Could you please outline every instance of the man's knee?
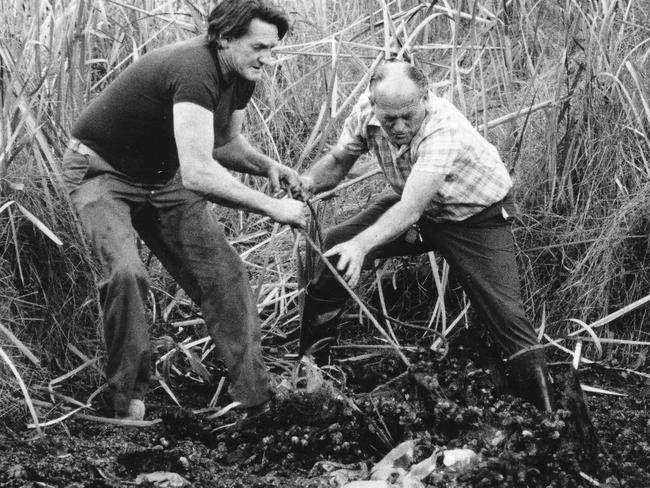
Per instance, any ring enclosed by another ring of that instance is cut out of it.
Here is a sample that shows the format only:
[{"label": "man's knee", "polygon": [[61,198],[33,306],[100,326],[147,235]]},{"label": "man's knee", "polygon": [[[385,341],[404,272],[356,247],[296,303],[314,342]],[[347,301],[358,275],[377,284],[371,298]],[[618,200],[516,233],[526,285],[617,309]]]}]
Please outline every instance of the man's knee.
[{"label": "man's knee", "polygon": [[[203,294],[218,294],[222,296],[224,300],[237,303],[239,307],[247,306],[248,307],[252,306],[252,293],[248,273],[243,262],[239,256],[233,252],[234,256],[228,261],[227,265],[223,265],[216,269],[214,274],[209,277],[208,281],[203,287]],[[229,305],[225,302],[224,306]]]},{"label": "man's knee", "polygon": [[223,315],[227,315],[236,323],[249,322],[258,316],[251,287],[248,277],[248,273],[242,262],[233,262],[228,266],[221,267],[202,280],[200,303],[201,307]]},{"label": "man's knee", "polygon": [[237,289],[242,288],[249,288],[248,273],[241,258],[235,253],[235,255],[231,261],[230,265],[227,268],[226,274],[227,276],[227,283],[228,283]]},{"label": "man's knee", "polygon": [[126,260],[116,265],[112,266],[106,278],[103,283],[104,287],[108,286],[117,287],[121,290],[133,290],[134,288],[143,291],[147,290],[149,286],[149,278],[145,266],[140,262],[133,263]]},{"label": "man's knee", "polygon": [[349,240],[352,236],[345,229],[340,226],[331,228],[327,231],[323,239],[323,250],[328,250],[336,245]]}]

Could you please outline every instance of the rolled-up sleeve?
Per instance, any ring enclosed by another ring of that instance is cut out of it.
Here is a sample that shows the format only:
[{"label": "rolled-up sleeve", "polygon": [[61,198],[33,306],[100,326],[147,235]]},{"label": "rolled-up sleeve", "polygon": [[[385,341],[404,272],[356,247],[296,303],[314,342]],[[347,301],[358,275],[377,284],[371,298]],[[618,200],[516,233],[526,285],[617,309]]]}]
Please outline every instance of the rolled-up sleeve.
[{"label": "rolled-up sleeve", "polygon": [[350,154],[358,156],[368,152],[367,129],[367,123],[372,114],[369,100],[365,96],[361,98],[345,121],[344,126],[338,140],[337,147],[342,150]]}]

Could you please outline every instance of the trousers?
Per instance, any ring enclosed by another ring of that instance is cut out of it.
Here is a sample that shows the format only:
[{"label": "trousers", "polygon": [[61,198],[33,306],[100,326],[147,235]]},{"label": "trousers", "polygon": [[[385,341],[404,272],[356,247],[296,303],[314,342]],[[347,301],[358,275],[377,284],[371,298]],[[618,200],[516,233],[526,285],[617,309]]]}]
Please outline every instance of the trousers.
[{"label": "trousers", "polygon": [[116,415],[126,414],[131,399],[143,399],[149,385],[152,353],[145,311],[145,305],[150,285],[147,271],[138,254],[136,234],[140,237],[191,299],[198,304],[218,354],[229,372],[229,395],[247,407],[259,405],[271,397],[269,376],[262,357],[259,319],[254,298],[242,260],[227,240],[208,202],[199,195],[184,188],[178,175],[166,183],[142,184],[119,172],[88,147],[67,149],[63,159],[63,177],[72,201],[85,231],[101,262],[103,273],[99,288],[107,357],[106,375]]},{"label": "trousers", "polygon": [[[420,237],[413,242],[404,235],[371,252],[366,258],[364,267],[371,267],[374,259],[405,255],[414,255],[437,250],[447,261],[497,346],[508,356],[538,345],[534,330],[525,312],[521,297],[519,276],[511,227],[511,221],[515,211],[512,199],[508,196],[503,200],[462,222],[438,223],[423,215],[418,222]],[[400,198],[396,193],[381,194],[357,215],[327,231],[323,241],[324,248],[328,249],[339,243],[349,240],[370,226]],[[316,266],[314,277],[307,287],[309,294],[315,298],[328,300],[333,308],[342,307],[347,299],[347,292],[324,263],[320,262]]]}]

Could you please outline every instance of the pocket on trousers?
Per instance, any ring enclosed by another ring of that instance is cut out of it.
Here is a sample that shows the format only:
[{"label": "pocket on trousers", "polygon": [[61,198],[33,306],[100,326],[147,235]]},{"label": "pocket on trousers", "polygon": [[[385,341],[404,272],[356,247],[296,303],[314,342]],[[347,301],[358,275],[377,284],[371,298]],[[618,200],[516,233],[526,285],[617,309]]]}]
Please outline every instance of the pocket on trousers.
[{"label": "pocket on trousers", "polygon": [[62,160],[62,174],[66,189],[70,194],[81,183],[88,172],[90,165],[90,160],[89,156],[67,149]]}]

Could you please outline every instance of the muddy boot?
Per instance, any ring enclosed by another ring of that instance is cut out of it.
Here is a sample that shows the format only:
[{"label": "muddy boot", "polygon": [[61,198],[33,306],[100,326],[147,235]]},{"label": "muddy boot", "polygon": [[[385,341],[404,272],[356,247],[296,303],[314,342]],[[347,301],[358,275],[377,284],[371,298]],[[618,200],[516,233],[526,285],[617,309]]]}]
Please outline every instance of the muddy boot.
[{"label": "muddy boot", "polygon": [[507,362],[507,376],[510,388],[514,395],[521,397],[537,407],[539,411],[550,412],[554,411],[554,403],[551,389],[549,385],[549,376],[543,348],[535,348],[519,354]]},{"label": "muddy boot", "polygon": [[558,401],[560,407],[571,412],[581,448],[583,452],[582,466],[588,471],[595,472],[598,460],[599,445],[599,441],[588,410],[580,383],[578,373],[572,365],[561,365],[561,368],[556,376],[556,390],[559,396]]},{"label": "muddy boot", "polygon": [[336,339],[338,321],[343,309],[343,302],[340,300],[335,300],[319,298],[312,295],[306,289],[301,323],[299,352],[299,360],[305,355],[311,355],[319,366],[325,365],[329,362],[330,350],[330,346]]}]

